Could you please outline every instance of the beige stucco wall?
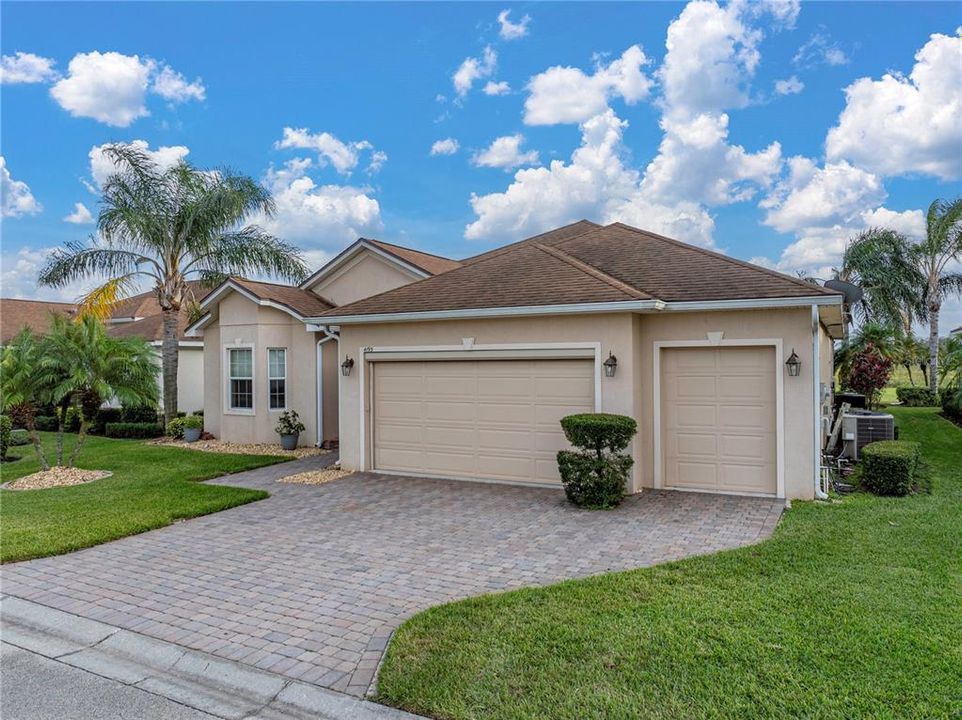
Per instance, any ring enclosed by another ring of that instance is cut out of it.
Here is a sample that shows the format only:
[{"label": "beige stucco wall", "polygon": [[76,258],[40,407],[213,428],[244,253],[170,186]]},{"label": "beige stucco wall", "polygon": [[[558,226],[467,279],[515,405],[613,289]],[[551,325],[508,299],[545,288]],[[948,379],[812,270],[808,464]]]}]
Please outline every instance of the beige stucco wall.
[{"label": "beige stucco wall", "polygon": [[[316,441],[317,424],[316,401],[316,343],[322,335],[306,332],[304,324],[279,310],[259,306],[237,293],[232,293],[219,303],[219,320],[205,329],[204,378],[204,398],[205,428],[219,438],[235,442],[256,443],[275,443],[280,441],[274,428],[283,410],[268,410],[267,348],[287,348],[287,407],[297,411],[306,428],[300,437],[300,445],[313,445]],[[254,413],[227,409],[225,404],[226,380],[224,373],[227,346],[252,346],[254,361]],[[337,436],[336,422],[325,423],[325,440]]]},{"label": "beige stucco wall", "polygon": [[337,305],[342,305],[408,284],[420,278],[412,273],[408,272],[365,249],[333,273],[311,287],[314,292]]},{"label": "beige stucco wall", "polygon": [[[785,358],[794,347],[803,362],[801,377],[789,378],[783,366],[776,371],[784,374],[785,487],[788,498],[811,498],[814,493],[813,383],[811,317],[809,308],[777,310],[687,313],[592,315],[342,326],[340,348],[341,360],[348,355],[358,360],[363,347],[461,345],[463,337],[474,337],[474,344],[600,342],[604,358],[612,351],[618,358],[618,370],[614,378],[599,377],[603,411],[632,415],[639,423],[639,433],[631,449],[636,461],[631,484],[634,491],[652,486],[654,477],[653,454],[653,350],[655,341],[686,340],[706,340],[706,332],[724,332],[724,339],[782,339]],[[347,470],[360,467],[362,453],[369,468],[370,447],[361,448],[360,370],[357,366],[351,376],[341,380],[340,416],[341,426],[341,463]],[[367,390],[364,422],[369,425],[370,394]]]}]

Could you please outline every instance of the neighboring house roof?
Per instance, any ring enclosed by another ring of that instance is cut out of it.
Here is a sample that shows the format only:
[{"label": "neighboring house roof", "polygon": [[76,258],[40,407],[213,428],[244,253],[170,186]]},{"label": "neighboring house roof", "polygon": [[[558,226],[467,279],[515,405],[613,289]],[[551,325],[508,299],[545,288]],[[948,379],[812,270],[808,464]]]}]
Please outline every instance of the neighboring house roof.
[{"label": "neighboring house roof", "polygon": [[[121,300],[116,303],[111,313],[111,319],[116,322],[132,318],[146,318],[162,312],[155,292],[151,290]],[[202,301],[211,290],[205,286],[198,280],[187,281],[189,291],[198,303]]]},{"label": "neighboring house roof", "polygon": [[[161,342],[164,336],[163,323],[163,314],[155,292],[151,290],[119,301],[115,306],[111,314],[109,334],[118,337],[141,337],[150,342]],[[196,338],[190,338],[185,335],[191,310],[191,304],[187,303],[182,307],[178,320],[178,341],[192,340],[196,342]],[[194,300],[199,304],[210,293],[210,289],[206,287],[199,281],[194,280],[187,283]]]},{"label": "neighboring house roof", "polygon": [[247,290],[259,300],[270,301],[288,308],[298,315],[304,317],[333,308],[334,304],[326,300],[313,292],[288,285],[248,280],[244,278],[233,277],[228,280]]},{"label": "neighboring house roof", "polygon": [[699,302],[821,297],[841,297],[838,293],[780,273],[620,223],[602,226],[583,221],[466,260],[460,268],[333,309],[316,318],[349,318],[354,316],[547,306],[572,306],[637,301],[647,304]]},{"label": "neighboring house roof", "polygon": [[950,335],[953,335],[962,334],[962,325],[951,330],[950,331]]},{"label": "neighboring house roof", "polygon": [[61,314],[67,316],[72,316],[76,314],[76,305],[71,303],[53,302],[19,299],[0,299],[0,343],[6,343],[26,326],[37,334],[45,334],[51,327],[51,314]]}]

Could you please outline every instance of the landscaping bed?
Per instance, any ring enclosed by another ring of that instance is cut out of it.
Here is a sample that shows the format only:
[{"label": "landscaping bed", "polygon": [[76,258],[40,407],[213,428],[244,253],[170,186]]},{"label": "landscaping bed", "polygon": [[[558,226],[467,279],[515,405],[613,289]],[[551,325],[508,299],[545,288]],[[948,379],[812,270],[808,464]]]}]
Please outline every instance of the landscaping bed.
[{"label": "landscaping bed", "polygon": [[342,470],[338,468],[328,468],[323,470],[313,471],[308,471],[287,476],[280,479],[276,482],[299,484],[317,485],[326,483],[346,477],[353,473],[350,471]]},{"label": "landscaping bed", "polygon": [[[79,462],[83,467],[113,472],[113,476],[78,485],[27,492],[0,491],[0,561],[9,562],[44,556],[61,554],[167,525],[180,519],[196,517],[267,497],[264,491],[199,483],[198,481],[281,462],[284,458],[266,455],[217,455],[156,446],[147,442],[89,437]],[[20,448],[24,456],[20,461],[0,465],[0,481],[15,481],[37,472],[40,468],[32,449]],[[54,437],[53,433],[41,433],[49,457],[53,457]]]},{"label": "landscaping bed", "polygon": [[36,490],[85,484],[112,475],[110,471],[89,470],[73,467],[54,466],[47,470],[34,473],[3,484],[3,488],[9,490]]},{"label": "landscaping bed", "polygon": [[238,443],[216,440],[201,440],[189,443],[183,440],[168,438],[154,440],[151,444],[160,446],[173,447],[204,452],[240,455],[249,455],[270,456],[293,459],[323,455],[331,451],[311,446],[307,447],[299,447],[293,450],[285,450],[278,444],[250,444]]},{"label": "landscaping bed", "polygon": [[934,408],[891,408],[904,440],[919,442],[931,475],[931,492],[897,498],[858,493],[830,502],[794,502],[770,540],[747,548],[552,586],[479,597],[431,609],[408,620],[394,635],[379,676],[378,697],[382,702],[438,718],[599,718],[953,717],[958,711],[958,689],[962,680],[959,565],[962,549],[962,431],[939,416]]}]

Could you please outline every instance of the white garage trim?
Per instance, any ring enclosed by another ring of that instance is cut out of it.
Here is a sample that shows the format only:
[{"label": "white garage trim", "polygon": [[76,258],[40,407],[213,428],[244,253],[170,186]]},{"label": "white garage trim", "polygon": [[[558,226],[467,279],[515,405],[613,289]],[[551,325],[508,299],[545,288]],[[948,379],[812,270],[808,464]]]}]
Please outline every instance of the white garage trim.
[{"label": "white garage trim", "polygon": [[360,419],[359,425],[360,471],[367,470],[369,452],[374,449],[368,447],[368,438],[374,434],[368,426],[373,420],[373,412],[367,414],[367,406],[371,394],[366,369],[369,362],[382,361],[392,361],[396,362],[434,360],[480,360],[484,359],[503,360],[539,358],[544,359],[561,359],[579,357],[594,358],[594,412],[602,412],[601,379],[603,375],[601,343],[531,343],[509,344],[474,344],[472,339],[466,337],[462,345],[408,346],[368,346],[358,348],[358,368]]},{"label": "white garage trim", "polygon": [[[775,373],[776,391],[776,497],[785,498],[784,437],[784,388],[782,339],[739,339],[729,340],[712,338],[702,340],[657,341],[653,343],[653,400],[654,456],[653,481],[654,488],[661,489],[663,485],[661,415],[661,352],[663,348],[755,347],[774,347],[775,353],[774,369]],[[753,495],[755,493],[725,493]]]}]

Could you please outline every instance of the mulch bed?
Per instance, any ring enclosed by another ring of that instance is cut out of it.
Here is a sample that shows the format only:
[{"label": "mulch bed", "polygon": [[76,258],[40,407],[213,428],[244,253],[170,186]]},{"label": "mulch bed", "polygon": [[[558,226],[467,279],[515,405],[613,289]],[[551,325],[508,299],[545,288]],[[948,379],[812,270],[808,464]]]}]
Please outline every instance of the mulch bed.
[{"label": "mulch bed", "polygon": [[110,471],[89,470],[72,467],[54,466],[50,470],[37,472],[6,483],[2,487],[9,490],[36,490],[85,484],[112,475]]},{"label": "mulch bed", "polygon": [[214,453],[249,455],[263,455],[294,458],[310,457],[327,454],[328,450],[315,447],[299,447],[292,451],[283,450],[280,445],[266,444],[253,444],[237,443],[215,440],[200,440],[192,443],[168,438],[162,438],[150,442],[157,445]]},{"label": "mulch bed", "polygon": [[284,477],[277,480],[277,482],[316,485],[322,484],[343,478],[352,474],[352,472],[335,468],[326,468],[328,469],[313,471],[308,471]]}]

